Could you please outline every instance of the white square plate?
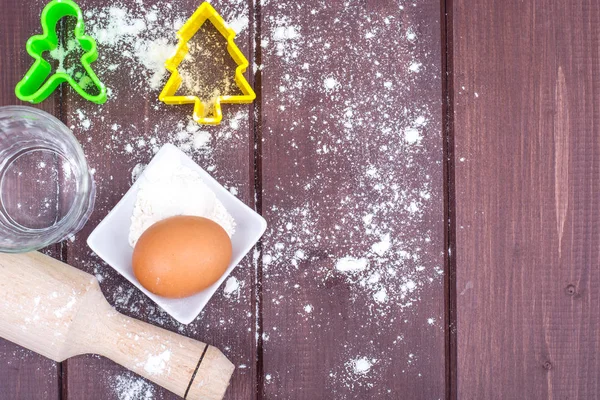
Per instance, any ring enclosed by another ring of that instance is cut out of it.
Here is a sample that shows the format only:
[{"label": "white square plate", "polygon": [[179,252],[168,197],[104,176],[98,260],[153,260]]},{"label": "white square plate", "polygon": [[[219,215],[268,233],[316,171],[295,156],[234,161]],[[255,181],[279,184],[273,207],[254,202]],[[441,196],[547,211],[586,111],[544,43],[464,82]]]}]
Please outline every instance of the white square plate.
[{"label": "white square plate", "polygon": [[[94,252],[137,287],[175,319],[184,324],[188,324],[196,318],[222,283],[242,259],[252,248],[266,230],[266,221],[258,214],[243,203],[222,186],[205,171],[175,146],[166,143],[158,152],[134,184],[121,200],[88,237],[87,243]],[[224,275],[215,284],[195,295],[180,299],[171,299],[155,295],[144,288],[134,276],[131,262],[133,251],[128,241],[131,219],[140,184],[144,181],[146,172],[172,161],[174,157],[179,159],[182,165],[198,172],[204,182],[215,194],[235,220],[237,229],[232,237],[232,260]]]}]

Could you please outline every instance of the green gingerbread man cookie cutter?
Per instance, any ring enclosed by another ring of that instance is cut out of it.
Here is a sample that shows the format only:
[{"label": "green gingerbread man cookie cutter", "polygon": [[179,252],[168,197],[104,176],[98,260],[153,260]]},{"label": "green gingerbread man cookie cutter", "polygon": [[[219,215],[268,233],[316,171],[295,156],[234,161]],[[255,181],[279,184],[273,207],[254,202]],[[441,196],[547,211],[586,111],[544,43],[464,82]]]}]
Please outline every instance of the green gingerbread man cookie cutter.
[{"label": "green gingerbread man cookie cutter", "polygon": [[[15,94],[21,100],[33,103],[38,103],[44,100],[63,82],[67,82],[86,100],[99,104],[103,103],[107,100],[106,88],[100,81],[89,65],[96,60],[98,56],[95,39],[84,34],[85,30],[83,15],[78,5],[73,0],[52,0],[43,10],[41,16],[41,25],[43,29],[43,34],[30,37],[26,45],[27,53],[34,58],[35,62],[15,88]],[[58,39],[56,30],[59,19],[67,16],[75,17],[77,21],[74,31],[76,40],[85,52],[81,57],[80,61],[90,82],[94,84],[98,90],[97,94],[90,94],[66,71],[56,71],[53,75],[51,64],[42,57],[43,53],[52,51],[58,48]]]}]

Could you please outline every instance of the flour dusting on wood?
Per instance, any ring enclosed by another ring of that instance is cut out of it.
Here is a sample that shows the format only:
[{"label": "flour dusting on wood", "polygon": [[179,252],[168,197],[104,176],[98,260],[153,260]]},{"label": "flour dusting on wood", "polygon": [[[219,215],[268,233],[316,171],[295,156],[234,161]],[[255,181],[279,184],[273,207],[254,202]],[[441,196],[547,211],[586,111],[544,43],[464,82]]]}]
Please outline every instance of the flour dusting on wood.
[{"label": "flour dusting on wood", "polygon": [[114,379],[113,387],[117,400],[150,400],[154,399],[154,385],[139,377],[131,373],[126,373],[112,378],[110,379]]},{"label": "flour dusting on wood", "polygon": [[[372,3],[311,1],[307,4],[261,0],[262,16],[259,45],[262,59],[256,62],[245,45],[251,30],[251,13],[245,1],[213,4],[240,35],[237,40],[253,65],[251,72],[262,75],[262,115],[252,115],[247,105],[224,107],[224,122],[218,127],[202,127],[191,120],[191,107],[164,105],[156,99],[169,74],[162,66],[176,44],[174,33],[194,10],[165,2],[152,5],[142,0],[127,4],[117,1],[107,6],[85,9],[87,30],[97,39],[100,57],[93,67],[109,89],[109,101],[101,107],[71,100],[65,112],[73,130],[82,143],[95,174],[100,200],[95,215],[105,215],[164,143],[173,143],[188,154],[225,186],[244,197],[250,181],[246,163],[237,168],[239,150],[249,151],[255,143],[248,137],[251,118],[262,124],[262,193],[257,194],[270,224],[261,248],[229,278],[197,321],[187,326],[178,324],[89,252],[79,251],[73,263],[95,273],[104,286],[114,289],[105,295],[121,311],[196,338],[219,329],[223,337],[255,336],[267,352],[284,348],[291,336],[297,346],[313,345],[316,340],[327,340],[334,354],[328,365],[327,384],[337,389],[332,398],[351,398],[354,390],[368,390],[379,398],[394,398],[388,390],[389,377],[404,374],[416,379],[430,372],[419,363],[432,364],[420,356],[429,352],[409,341],[403,330],[422,329],[423,335],[441,335],[443,315],[420,314],[420,304],[430,302],[430,294],[441,287],[443,268],[442,242],[442,147],[439,109],[440,67],[420,45],[432,42],[428,29],[417,22],[423,6],[402,0],[364,12]],[[222,348],[236,365],[253,365],[253,352],[233,342]],[[293,378],[293,371],[269,371],[263,378],[269,388]],[[260,283],[263,291],[263,321],[257,318],[259,307],[251,301]],[[281,326],[285,312],[299,325]],[[124,160],[125,166],[112,167],[106,158]],[[125,73],[127,84],[111,86]],[[254,281],[254,271],[262,271],[262,282]],[[102,147],[103,156],[93,154]]]},{"label": "flour dusting on wood", "polygon": [[[360,393],[375,398],[395,398],[388,392],[391,376],[407,375],[402,380],[430,373],[417,362],[420,354],[429,354],[430,350],[418,348],[401,333],[421,329],[424,336],[440,337],[440,326],[426,322],[442,316],[420,315],[423,302],[429,302],[430,293],[441,290],[443,275],[442,140],[440,120],[440,67],[419,48],[422,41],[430,45],[429,33],[416,22],[422,9],[417,3],[376,3],[312,1],[308,4],[262,1],[261,70],[263,86],[263,174],[263,203],[269,224],[262,251],[264,330],[270,335],[264,351],[285,351],[285,343],[327,346],[334,361],[327,365],[332,398],[355,398]],[[293,388],[299,372],[279,372],[275,378],[282,387]],[[299,317],[282,326],[281,317],[292,311]],[[320,370],[324,366],[310,362],[306,368]],[[309,315],[304,308],[308,301],[314,307]],[[304,360],[290,355],[294,361]]]}]

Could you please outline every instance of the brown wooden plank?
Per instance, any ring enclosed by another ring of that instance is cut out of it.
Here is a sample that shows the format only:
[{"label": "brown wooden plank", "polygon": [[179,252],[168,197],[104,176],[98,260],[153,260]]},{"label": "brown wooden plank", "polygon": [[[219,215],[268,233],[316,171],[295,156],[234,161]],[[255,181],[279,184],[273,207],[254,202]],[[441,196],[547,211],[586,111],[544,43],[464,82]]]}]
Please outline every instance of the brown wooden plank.
[{"label": "brown wooden plank", "polygon": [[[11,10],[0,15],[0,72],[0,106],[22,104],[14,94],[15,86],[32,64],[32,60],[25,51],[25,43],[30,36],[41,32],[39,16],[41,12],[40,8],[30,6],[14,0],[5,0],[2,4],[3,10]],[[60,374],[59,365],[52,361],[0,338],[0,399],[59,399]],[[32,186],[34,182],[19,180],[14,180],[15,190],[32,195],[38,192],[51,197],[57,194],[49,188],[43,185]],[[58,110],[59,99],[58,94],[53,94],[46,101],[34,107],[46,111],[59,117]],[[44,250],[59,259],[60,255],[60,244]],[[46,214],[42,216],[50,222],[55,216],[50,214]]]},{"label": "brown wooden plank", "polygon": [[[227,394],[228,399],[255,398],[255,311],[252,304],[254,273],[251,257],[247,257],[233,274],[241,286],[240,291],[226,295],[221,288],[199,318],[187,327],[175,322],[117,273],[91,253],[85,242],[90,232],[120,199],[132,184],[132,172],[150,161],[154,153],[153,147],[170,142],[185,148],[193,134],[185,133],[192,113],[192,107],[164,105],[157,100],[160,88],[148,90],[148,83],[151,78],[139,64],[139,56],[133,56],[137,61],[131,61],[123,52],[133,50],[130,43],[110,46],[99,39],[100,58],[95,66],[100,77],[113,93],[102,107],[84,102],[71,92],[65,93],[65,116],[82,142],[91,167],[95,169],[97,188],[96,209],[89,223],[68,248],[68,257],[71,264],[98,275],[102,281],[101,286],[108,300],[121,312],[214,345],[222,350],[237,367]],[[225,105],[223,123],[216,127],[201,127],[211,135],[208,147],[197,150],[193,148],[186,149],[201,166],[210,170],[215,178],[235,192],[246,204],[253,204],[253,171],[252,163],[253,139],[250,127],[251,114],[249,105]],[[136,398],[144,398],[148,389],[155,399],[172,399],[176,396],[137,378],[109,360],[91,356],[82,356],[67,362],[64,398],[81,399],[92,393],[101,399],[125,399],[132,392]],[[172,27],[175,18],[183,22],[200,4],[194,1],[177,2],[171,6],[163,2],[144,2],[144,8],[132,1],[116,5],[116,9],[128,12],[124,23],[131,25],[143,19],[158,36],[162,30],[176,32]],[[245,3],[212,2],[228,21],[239,19],[235,25],[245,27],[236,41],[246,55],[250,55],[251,26],[245,18],[251,18],[250,7]],[[98,0],[87,2],[84,11],[91,11],[93,15],[88,24],[91,33],[98,32],[91,28],[110,20],[111,1]],[[156,11],[159,29],[146,17]],[[136,43],[147,44],[143,35]],[[177,133],[184,133],[179,140]]]},{"label": "brown wooden plank", "polygon": [[262,208],[270,225],[262,247],[262,343],[264,369],[259,382],[264,398],[305,399],[423,399],[442,398],[445,394],[443,255],[444,246],[441,111],[440,2],[399,3],[395,1],[365,1],[356,3],[271,1],[264,3],[261,10],[262,118]]},{"label": "brown wooden plank", "polygon": [[456,0],[453,8],[455,136],[458,322],[458,398],[534,398],[587,399],[597,397],[600,382],[599,367],[600,326],[598,229],[600,140],[597,130],[600,119],[597,96],[600,86],[600,10],[595,1],[477,2]]}]

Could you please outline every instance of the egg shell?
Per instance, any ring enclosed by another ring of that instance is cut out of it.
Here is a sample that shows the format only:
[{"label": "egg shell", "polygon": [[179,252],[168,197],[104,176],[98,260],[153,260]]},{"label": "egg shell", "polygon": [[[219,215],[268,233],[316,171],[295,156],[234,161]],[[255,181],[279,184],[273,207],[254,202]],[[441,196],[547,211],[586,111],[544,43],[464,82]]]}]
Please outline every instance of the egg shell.
[{"label": "egg shell", "polygon": [[225,272],[231,259],[232,251],[231,241],[225,230],[217,223],[207,218],[192,216],[176,216],[159,221],[148,228],[140,237],[134,249],[132,260],[133,271],[135,276],[144,287],[154,294],[170,298],[180,298],[190,296],[199,292],[216,282]]}]

